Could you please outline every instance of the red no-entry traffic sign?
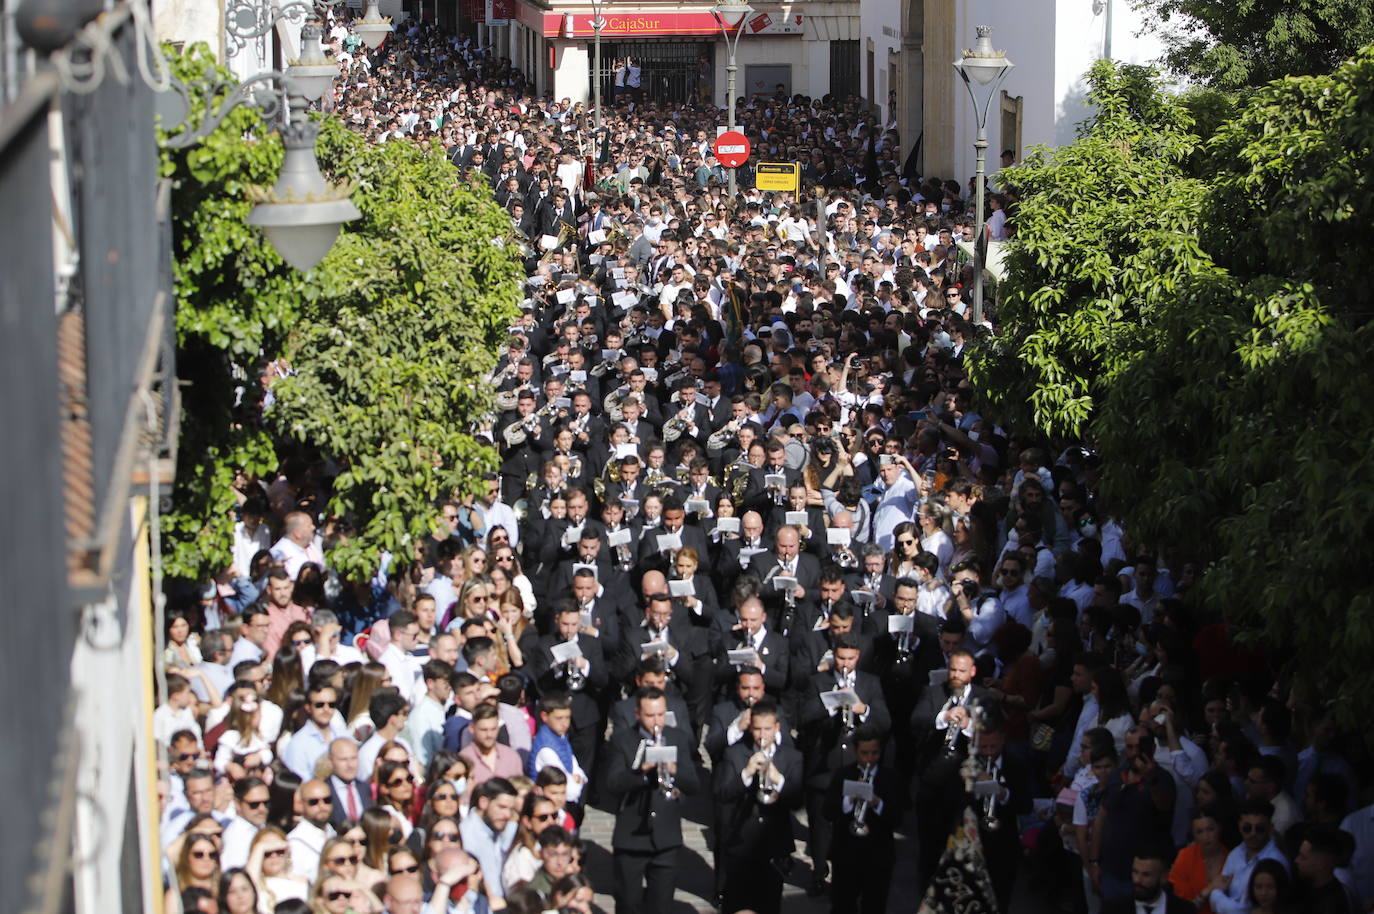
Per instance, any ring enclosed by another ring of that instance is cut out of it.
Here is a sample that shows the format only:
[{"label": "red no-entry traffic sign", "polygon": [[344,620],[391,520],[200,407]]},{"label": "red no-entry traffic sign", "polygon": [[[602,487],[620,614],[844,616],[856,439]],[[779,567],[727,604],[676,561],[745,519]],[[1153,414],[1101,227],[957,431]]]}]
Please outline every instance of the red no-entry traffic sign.
[{"label": "red no-entry traffic sign", "polygon": [[751,148],[749,141],[745,135],[738,131],[725,131],[718,136],[713,145],[713,152],[722,166],[730,168],[736,168],[745,164],[749,159]]}]

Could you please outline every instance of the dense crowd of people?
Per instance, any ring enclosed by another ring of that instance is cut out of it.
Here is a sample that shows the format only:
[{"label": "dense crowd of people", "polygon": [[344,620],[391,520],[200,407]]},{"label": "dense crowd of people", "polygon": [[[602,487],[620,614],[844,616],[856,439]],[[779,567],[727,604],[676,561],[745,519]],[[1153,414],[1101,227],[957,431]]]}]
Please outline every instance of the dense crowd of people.
[{"label": "dense crowd of people", "polygon": [[[168,901],[205,914],[592,910],[581,822],[590,805],[614,816],[612,893],[621,914],[670,910],[687,802],[710,812],[720,910],[778,912],[787,877],[842,911],[885,912],[899,831],[916,836],[922,884],[935,878],[950,830],[972,809],[997,905],[1008,912],[1016,883],[1045,911],[1351,912],[1374,909],[1374,811],[1346,740],[1325,708],[1291,706],[1259,655],[1240,649],[1189,597],[1199,569],[1164,543],[1136,543],[1098,499],[1093,452],[979,415],[963,366],[964,345],[990,329],[969,322],[970,267],[954,243],[974,237],[967,187],[910,175],[894,132],[854,101],[775,96],[742,100],[738,119],[764,157],[804,162],[804,184],[825,196],[760,193],[743,173],[735,200],[710,150],[718,109],[621,96],[596,135],[586,105],[531,97],[522,73],[429,25],[406,24],[370,57],[342,20],[329,33],[343,75],[327,105],[374,142],[440,142],[466,181],[489,183],[527,262],[525,296],[493,376],[497,412],[475,430],[500,450],[500,467],[477,496],[457,494],[439,506],[443,525],[410,556],[386,556],[369,588],[341,587],[326,560],[328,463],[291,458],[274,479],[243,478],[232,569],[167,618],[166,699],[153,718],[168,764],[162,833]],[[1014,202],[994,197],[994,234],[1014,228]]]}]

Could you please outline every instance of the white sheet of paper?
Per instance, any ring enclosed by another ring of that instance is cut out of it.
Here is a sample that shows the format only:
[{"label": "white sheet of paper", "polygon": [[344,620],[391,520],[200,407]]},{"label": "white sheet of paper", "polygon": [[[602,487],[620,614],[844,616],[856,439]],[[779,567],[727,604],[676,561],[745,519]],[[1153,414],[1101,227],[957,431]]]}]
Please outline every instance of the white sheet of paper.
[{"label": "white sheet of paper", "polygon": [[649,366],[642,366],[641,371],[650,382],[657,382],[659,375],[656,368]]},{"label": "white sheet of paper", "polygon": [[947,669],[937,669],[929,671],[928,677],[928,683],[932,686],[944,684],[948,679],[948,673]]},{"label": "white sheet of paper", "polygon": [[557,301],[561,304],[568,304],[575,300],[576,294],[576,290],[571,288],[561,289],[556,293]]},{"label": "white sheet of paper", "polygon": [[572,404],[570,398],[566,397],[559,397],[554,399],[554,407],[557,409],[570,409]]},{"label": "white sheet of paper", "polygon": [[909,615],[892,615],[888,617],[888,630],[890,634],[907,633],[914,631],[913,617]]},{"label": "white sheet of paper", "polygon": [[764,483],[766,488],[784,488],[786,479],[785,474],[770,474],[765,474]]},{"label": "white sheet of paper", "polygon": [[662,640],[656,640],[644,644],[641,649],[641,658],[646,658],[659,653],[666,653],[669,647],[669,642]]},{"label": "white sheet of paper", "polygon": [[690,596],[695,596],[694,582],[688,578],[687,580],[671,580],[668,582],[670,595],[675,597]]},{"label": "white sheet of paper", "polygon": [[994,781],[989,780],[985,781],[975,781],[973,785],[973,792],[976,799],[985,799],[996,794],[999,785]]},{"label": "white sheet of paper", "polygon": [[631,532],[628,528],[608,533],[607,540],[609,547],[617,547],[623,545],[628,545],[631,541]]},{"label": "white sheet of paper", "polygon": [[616,267],[611,270],[612,277],[619,280],[625,279],[626,273],[625,268],[621,267]]},{"label": "white sheet of paper", "polygon": [[632,443],[616,444],[614,456],[617,460],[628,456],[637,456],[638,453],[636,445]]},{"label": "white sheet of paper", "polygon": [[595,564],[589,563],[574,562],[571,567],[574,575],[576,575],[578,571],[585,569],[591,572],[595,578],[597,575],[597,569]]},{"label": "white sheet of paper", "polygon": [[669,710],[665,712],[665,726],[671,728],[676,728],[678,725],[676,715],[674,711]]},{"label": "white sheet of paper", "polygon": [[827,544],[835,546],[849,546],[851,542],[851,531],[847,528],[838,528],[832,527],[826,529]]},{"label": "white sheet of paper", "polygon": [[550,649],[551,655],[555,663],[563,663],[582,656],[579,643],[575,640],[553,645]]},{"label": "white sheet of paper", "polygon": [[601,349],[600,354],[601,361],[608,361],[617,358],[619,354],[618,350]]},{"label": "white sheet of paper", "polygon": [[604,261],[605,257],[601,254],[594,253],[588,255],[588,263],[594,266],[599,265]]},{"label": "white sheet of paper", "polygon": [[638,302],[638,297],[635,293],[628,291],[618,291],[612,294],[613,302],[616,306],[624,308],[630,308]]},{"label": "white sheet of paper", "polygon": [[664,552],[682,548],[682,541],[680,533],[666,533],[656,535],[656,541],[657,547],[660,552]]},{"label": "white sheet of paper", "polygon": [[746,547],[739,549],[739,554],[742,560],[746,562],[753,557],[766,551],[763,547]]},{"label": "white sheet of paper", "polygon": [[772,579],[773,586],[776,591],[785,593],[794,589],[798,586],[796,577],[778,576]]},{"label": "white sheet of paper", "polygon": [[784,516],[784,520],[787,525],[798,526],[805,526],[807,522],[807,511],[787,511]]},{"label": "white sheet of paper", "polygon": [[582,369],[569,371],[569,380],[578,383],[584,383],[587,379],[587,372]]},{"label": "white sheet of paper", "polygon": [[595,621],[593,613],[590,610],[581,612],[580,617],[580,625],[583,627],[595,627]]},{"label": "white sheet of paper", "polygon": [[842,785],[842,796],[851,798],[857,801],[864,801],[872,803],[874,799],[873,785],[869,782],[845,779]]},{"label": "white sheet of paper", "polygon": [[872,605],[875,601],[875,596],[871,591],[865,590],[855,590],[850,593],[852,601],[858,606],[863,606]]},{"label": "white sheet of paper", "polygon": [[607,234],[605,230],[595,230],[589,232],[587,236],[588,242],[592,244],[599,244],[605,242],[607,238]]},{"label": "white sheet of paper", "polygon": [[540,237],[540,247],[545,250],[552,250],[558,246],[558,236],[550,235],[545,234]]},{"label": "white sheet of paper", "polygon": [[826,711],[850,706],[859,700],[853,689],[837,689],[820,693],[820,698]]},{"label": "white sheet of paper", "polygon": [[622,496],[620,499],[622,505],[627,514],[633,514],[637,512],[640,506],[639,500]]},{"label": "white sheet of paper", "polygon": [[728,662],[732,664],[753,664],[755,653],[752,649],[728,650]]},{"label": "white sheet of paper", "polygon": [[651,745],[646,748],[645,758],[645,762],[657,764],[661,763],[676,764],[677,760],[677,747],[670,745],[661,746]]},{"label": "white sheet of paper", "polygon": [[723,517],[716,520],[715,528],[718,532],[727,533],[738,533],[740,530],[740,518],[736,517]]},{"label": "white sheet of paper", "polygon": [[709,504],[705,499],[687,499],[683,506],[687,513],[706,514],[709,510]]}]

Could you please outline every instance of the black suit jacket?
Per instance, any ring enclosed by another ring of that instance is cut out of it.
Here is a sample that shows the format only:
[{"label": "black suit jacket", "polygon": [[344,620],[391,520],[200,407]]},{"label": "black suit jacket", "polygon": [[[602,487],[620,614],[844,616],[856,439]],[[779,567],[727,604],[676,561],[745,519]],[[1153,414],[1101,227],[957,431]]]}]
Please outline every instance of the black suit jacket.
[{"label": "black suit jacket", "polygon": [[[728,733],[730,727],[745,708],[736,696],[729,700],[717,703],[713,709],[705,742],[705,747],[714,767],[718,764],[729,746]],[[794,743],[790,735],[790,727],[780,711],[779,724],[782,737],[782,745],[793,747]],[[749,742],[749,734],[746,730],[737,742]]]},{"label": "black suit jacket", "polygon": [[[852,761],[852,747],[846,744],[842,713],[838,711],[832,716],[824,707],[819,694],[836,689],[836,675],[832,672],[812,674],[801,704],[802,743],[806,751],[806,773],[808,786],[825,789],[833,772]],[[866,724],[885,736],[891,727],[891,719],[878,677],[859,671],[855,677],[854,692],[870,708],[865,721],[855,720],[855,727]]]},{"label": "black suit jacket", "polygon": [[[765,627],[763,641],[760,651],[760,659],[764,664],[763,678],[767,691],[775,697],[779,696],[788,685],[790,668],[790,654],[786,640],[777,632]],[[717,683],[724,683],[733,679],[736,669],[728,660],[728,650],[736,649],[743,639],[741,633],[730,628],[734,624],[726,613],[719,613],[710,628],[712,635],[712,653],[715,661]]]},{"label": "black suit jacket", "polygon": [[[613,726],[613,735],[634,731],[639,727],[636,716],[637,700],[635,695],[631,695],[614,703],[611,707],[608,717]],[[689,713],[686,704],[676,691],[670,688],[667,694],[667,710],[675,716],[674,728],[682,731],[690,736],[691,732],[691,725]]]},{"label": "black suit jacket", "polygon": [[[666,798],[659,785],[656,770],[645,771],[633,765],[642,737],[637,725],[628,731],[616,733],[605,748],[606,761],[603,783],[617,810],[612,842],[613,850],[649,853],[682,846],[681,801]],[[677,747],[678,761],[675,782],[683,795],[695,794],[700,788],[699,775],[695,767],[689,737],[680,730],[668,728],[663,733],[665,743]]]},{"label": "black suit jacket", "polygon": [[785,500],[786,488],[802,480],[800,471],[786,467],[777,469],[766,466],[759,468],[751,467],[749,471],[749,480],[744,493],[745,509],[756,510],[766,517],[771,509],[776,503],[772,494],[765,487],[766,475],[781,473],[785,478],[783,495]]},{"label": "black suit jacket", "polygon": [[[657,536],[668,533],[661,527],[653,531],[644,533],[641,538],[638,566],[641,572],[653,569],[667,572],[669,563],[668,554],[660,551],[658,547]],[[704,561],[709,555],[709,544],[703,531],[698,527],[685,524],[678,530],[683,547],[692,547],[697,553],[699,562]]]},{"label": "black suit jacket", "polygon": [[[810,535],[800,541],[802,550],[821,559],[827,548],[824,512],[822,508],[815,506],[808,506],[803,510],[807,517],[806,526]],[[785,505],[775,505],[766,517],[765,527],[767,536],[773,537],[786,521],[785,516],[791,508]]]},{"label": "black suit jacket", "polygon": [[[1155,914],[1195,914],[1196,908],[1192,903],[1176,897],[1166,890],[1164,896],[1166,900],[1164,907],[1155,907]],[[1136,914],[1135,901],[1123,901],[1104,904],[1101,910],[1103,914]]]},{"label": "black suit jacket", "polygon": [[[935,719],[945,706],[952,694],[949,684],[945,682],[937,686],[928,686],[910,715],[910,726],[919,747],[924,743],[922,754],[928,755],[940,748],[947,736],[944,730],[935,730]],[[990,693],[987,689],[972,683],[964,704],[979,702],[987,704],[995,703]],[[967,750],[969,739],[961,733],[956,740],[956,750]]]},{"label": "black suit jacket", "polygon": [[791,854],[793,847],[791,811],[799,807],[803,799],[803,761],[799,750],[785,745],[777,747],[772,762],[783,775],[784,780],[775,803],[765,805],[758,802],[758,775],[746,786],[741,775],[756,750],[751,740],[743,739],[726,750],[714,779],[714,797],[717,807],[719,834],[719,855],[722,860],[741,859],[765,861]]},{"label": "black suit jacket", "polygon": [[[598,698],[609,682],[609,671],[599,639],[580,633],[577,638],[580,649],[590,665],[583,688],[571,692],[573,705],[573,718],[579,724],[594,725],[600,718]],[[528,671],[542,692],[553,690],[567,691],[566,665],[553,663],[551,648],[561,640],[555,635],[547,635],[540,638],[538,648],[532,657],[527,657]]]},{"label": "black suit jacket", "polygon": [[[336,779],[332,777],[328,779],[333,801],[333,807],[330,818],[330,823],[337,831],[348,817],[348,807],[346,799],[336,786]],[[358,779],[353,782],[357,793],[357,802],[359,815],[370,806],[373,802],[370,786],[366,780]]]},{"label": "black suit jacket", "polygon": [[901,820],[907,799],[907,786],[901,774],[894,768],[879,766],[872,780],[874,791],[882,806],[882,812],[875,812],[876,802],[867,808],[864,820],[870,831],[866,837],[854,836],[850,830],[855,811],[845,812],[843,801],[843,782],[847,780],[861,780],[861,772],[856,762],[837,769],[833,774],[826,793],[825,806],[826,815],[833,824],[832,857],[838,861],[855,859],[860,855],[874,855],[890,858],[894,851],[894,830]]},{"label": "black suit jacket", "polygon": [[895,707],[913,708],[928,687],[930,670],[942,668],[946,663],[939,645],[939,621],[932,616],[919,612],[913,612],[913,629],[906,653],[901,648],[903,635],[895,635],[884,632],[876,636],[874,643],[874,665],[882,680],[891,705]]}]

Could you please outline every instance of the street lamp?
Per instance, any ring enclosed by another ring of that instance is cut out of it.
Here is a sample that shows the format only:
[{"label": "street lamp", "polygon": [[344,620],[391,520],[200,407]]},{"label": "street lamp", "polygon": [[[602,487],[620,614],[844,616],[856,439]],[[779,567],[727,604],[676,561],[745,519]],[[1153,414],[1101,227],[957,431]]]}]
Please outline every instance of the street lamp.
[{"label": "street lamp", "polygon": [[977,121],[975,191],[975,207],[976,227],[974,243],[975,274],[971,317],[974,324],[981,324],[983,317],[982,289],[986,247],[984,240],[984,180],[987,139],[986,125],[992,99],[1005,76],[1014,65],[1002,51],[994,49],[990,40],[991,26],[976,26],[977,38],[973,50],[964,50],[962,58],[953,63],[968,91],[973,104]]},{"label": "street lamp", "polygon": [[[711,12],[722,29],[728,52],[727,75],[727,84],[728,130],[735,130],[736,90],[736,75],[737,71],[736,54],[739,39],[743,33],[743,25],[746,18],[753,12],[753,8],[746,2],[726,2],[722,0],[714,5]],[[737,191],[736,168],[728,171],[728,193],[733,198]]]},{"label": "street lamp", "polygon": [[601,96],[602,92],[601,35],[605,22],[601,12],[604,7],[609,5],[614,0],[590,0],[593,12],[592,24],[594,32],[593,86],[594,102],[594,116],[595,130],[599,132],[602,128]]}]

